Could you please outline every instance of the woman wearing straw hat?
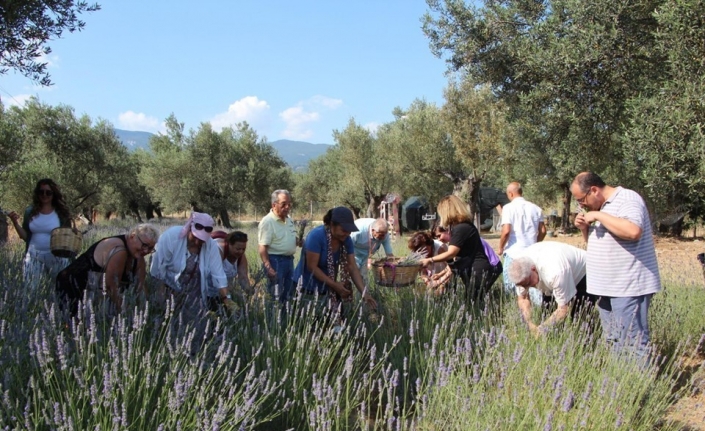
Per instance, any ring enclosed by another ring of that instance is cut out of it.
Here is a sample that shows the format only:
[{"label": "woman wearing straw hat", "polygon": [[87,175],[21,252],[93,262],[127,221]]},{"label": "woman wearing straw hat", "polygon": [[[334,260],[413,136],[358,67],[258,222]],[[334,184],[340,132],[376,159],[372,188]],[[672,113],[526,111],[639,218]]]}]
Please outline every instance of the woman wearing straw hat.
[{"label": "woman wearing straw hat", "polygon": [[78,302],[82,300],[87,289],[90,298],[99,299],[104,293],[110,301],[111,310],[108,314],[121,311],[123,299],[120,293],[133,284],[137,293],[143,290],[146,271],[145,256],[154,250],[159,234],[156,228],[149,224],[140,224],[130,230],[128,234],[104,238],[95,243],[91,247],[57,275],[56,282],[56,290],[63,306],[67,306],[71,316],[76,316],[78,308]]},{"label": "woman wearing straw hat", "polygon": [[24,265],[24,278],[28,288],[36,288],[42,275],[47,275],[52,278],[69,263],[67,259],[54,256],[51,252],[50,245],[51,233],[53,229],[60,227],[71,227],[71,218],[69,210],[58,186],[53,180],[46,178],[38,181],[34,189],[32,203],[25,211],[22,224],[19,223],[19,216],[15,211],[8,214],[19,237],[26,242]]},{"label": "woman wearing straw hat", "polygon": [[190,320],[209,311],[217,311],[221,303],[229,314],[235,311],[236,306],[228,289],[228,280],[224,272],[220,250],[216,241],[210,236],[213,231],[214,219],[206,213],[193,212],[185,225],[171,227],[162,234],[159,244],[151,262],[150,275],[161,282],[160,290],[163,296],[165,287],[168,287],[177,304]]}]

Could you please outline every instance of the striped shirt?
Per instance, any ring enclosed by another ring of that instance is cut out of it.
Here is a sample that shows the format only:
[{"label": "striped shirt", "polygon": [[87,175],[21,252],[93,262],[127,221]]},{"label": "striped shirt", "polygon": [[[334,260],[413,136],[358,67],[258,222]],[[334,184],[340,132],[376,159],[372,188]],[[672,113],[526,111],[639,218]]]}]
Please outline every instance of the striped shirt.
[{"label": "striped shirt", "polygon": [[616,237],[599,222],[595,222],[589,229],[587,252],[587,272],[586,276],[588,293],[601,296],[620,297],[632,297],[655,293],[661,290],[661,285],[650,219],[646,206],[640,195],[632,190],[616,187],[612,196],[603,204],[601,211],[616,217],[627,219],[641,228],[642,232],[640,240],[625,240]]}]

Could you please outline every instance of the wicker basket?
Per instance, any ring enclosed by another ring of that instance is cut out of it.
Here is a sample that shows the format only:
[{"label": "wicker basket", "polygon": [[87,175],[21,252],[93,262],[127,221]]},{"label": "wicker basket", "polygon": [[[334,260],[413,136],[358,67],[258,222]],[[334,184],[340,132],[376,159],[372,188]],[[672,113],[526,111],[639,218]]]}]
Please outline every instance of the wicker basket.
[{"label": "wicker basket", "polygon": [[50,247],[52,254],[58,257],[69,258],[75,257],[81,249],[82,243],[82,235],[81,233],[70,228],[56,228],[52,230],[50,240]]},{"label": "wicker basket", "polygon": [[419,273],[420,264],[408,265],[396,265],[400,258],[389,258],[374,262],[371,266],[371,270],[378,285],[392,287],[402,287],[414,284]]}]

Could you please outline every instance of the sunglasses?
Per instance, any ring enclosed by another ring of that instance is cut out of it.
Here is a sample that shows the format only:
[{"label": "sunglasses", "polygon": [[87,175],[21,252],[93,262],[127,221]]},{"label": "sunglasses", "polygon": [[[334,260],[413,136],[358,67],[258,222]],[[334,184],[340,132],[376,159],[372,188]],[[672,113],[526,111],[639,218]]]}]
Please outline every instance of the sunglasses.
[{"label": "sunglasses", "polygon": [[141,249],[147,254],[153,253],[152,252],[156,249],[152,246],[151,246],[143,241],[139,236],[140,235],[135,235],[141,244]]},{"label": "sunglasses", "polygon": [[211,233],[213,230],[213,226],[203,226],[202,224],[198,223],[194,223],[194,226],[196,230],[205,230],[207,233]]},{"label": "sunglasses", "polygon": [[53,196],[53,190],[39,189],[37,193],[40,196],[45,196],[49,197]]}]

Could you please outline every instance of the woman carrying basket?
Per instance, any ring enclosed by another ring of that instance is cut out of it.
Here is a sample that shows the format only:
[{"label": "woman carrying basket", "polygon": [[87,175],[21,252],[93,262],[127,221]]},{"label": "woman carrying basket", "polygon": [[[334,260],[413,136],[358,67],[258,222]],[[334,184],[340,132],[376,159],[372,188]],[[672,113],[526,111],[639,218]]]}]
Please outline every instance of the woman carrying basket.
[{"label": "woman carrying basket", "polygon": [[145,256],[153,252],[159,236],[157,229],[149,224],[140,224],[130,230],[128,234],[105,238],[95,243],[66,268],[57,275],[56,288],[62,306],[66,306],[72,317],[76,315],[79,301],[83,299],[85,290],[89,291],[89,296],[99,298],[103,295],[107,296],[114,311],[120,313],[122,306],[122,298],[121,294],[129,285],[134,285],[137,294],[143,290],[146,271]]},{"label": "woman carrying basket", "polygon": [[52,230],[59,227],[71,227],[71,218],[70,213],[57,184],[52,179],[40,179],[36,184],[32,197],[32,204],[26,208],[21,226],[19,222],[19,216],[15,211],[8,214],[19,237],[26,243],[23,273],[26,286],[31,289],[36,289],[42,276],[46,275],[52,278],[63,268],[68,264],[68,259],[57,257],[51,253],[50,244]]}]

